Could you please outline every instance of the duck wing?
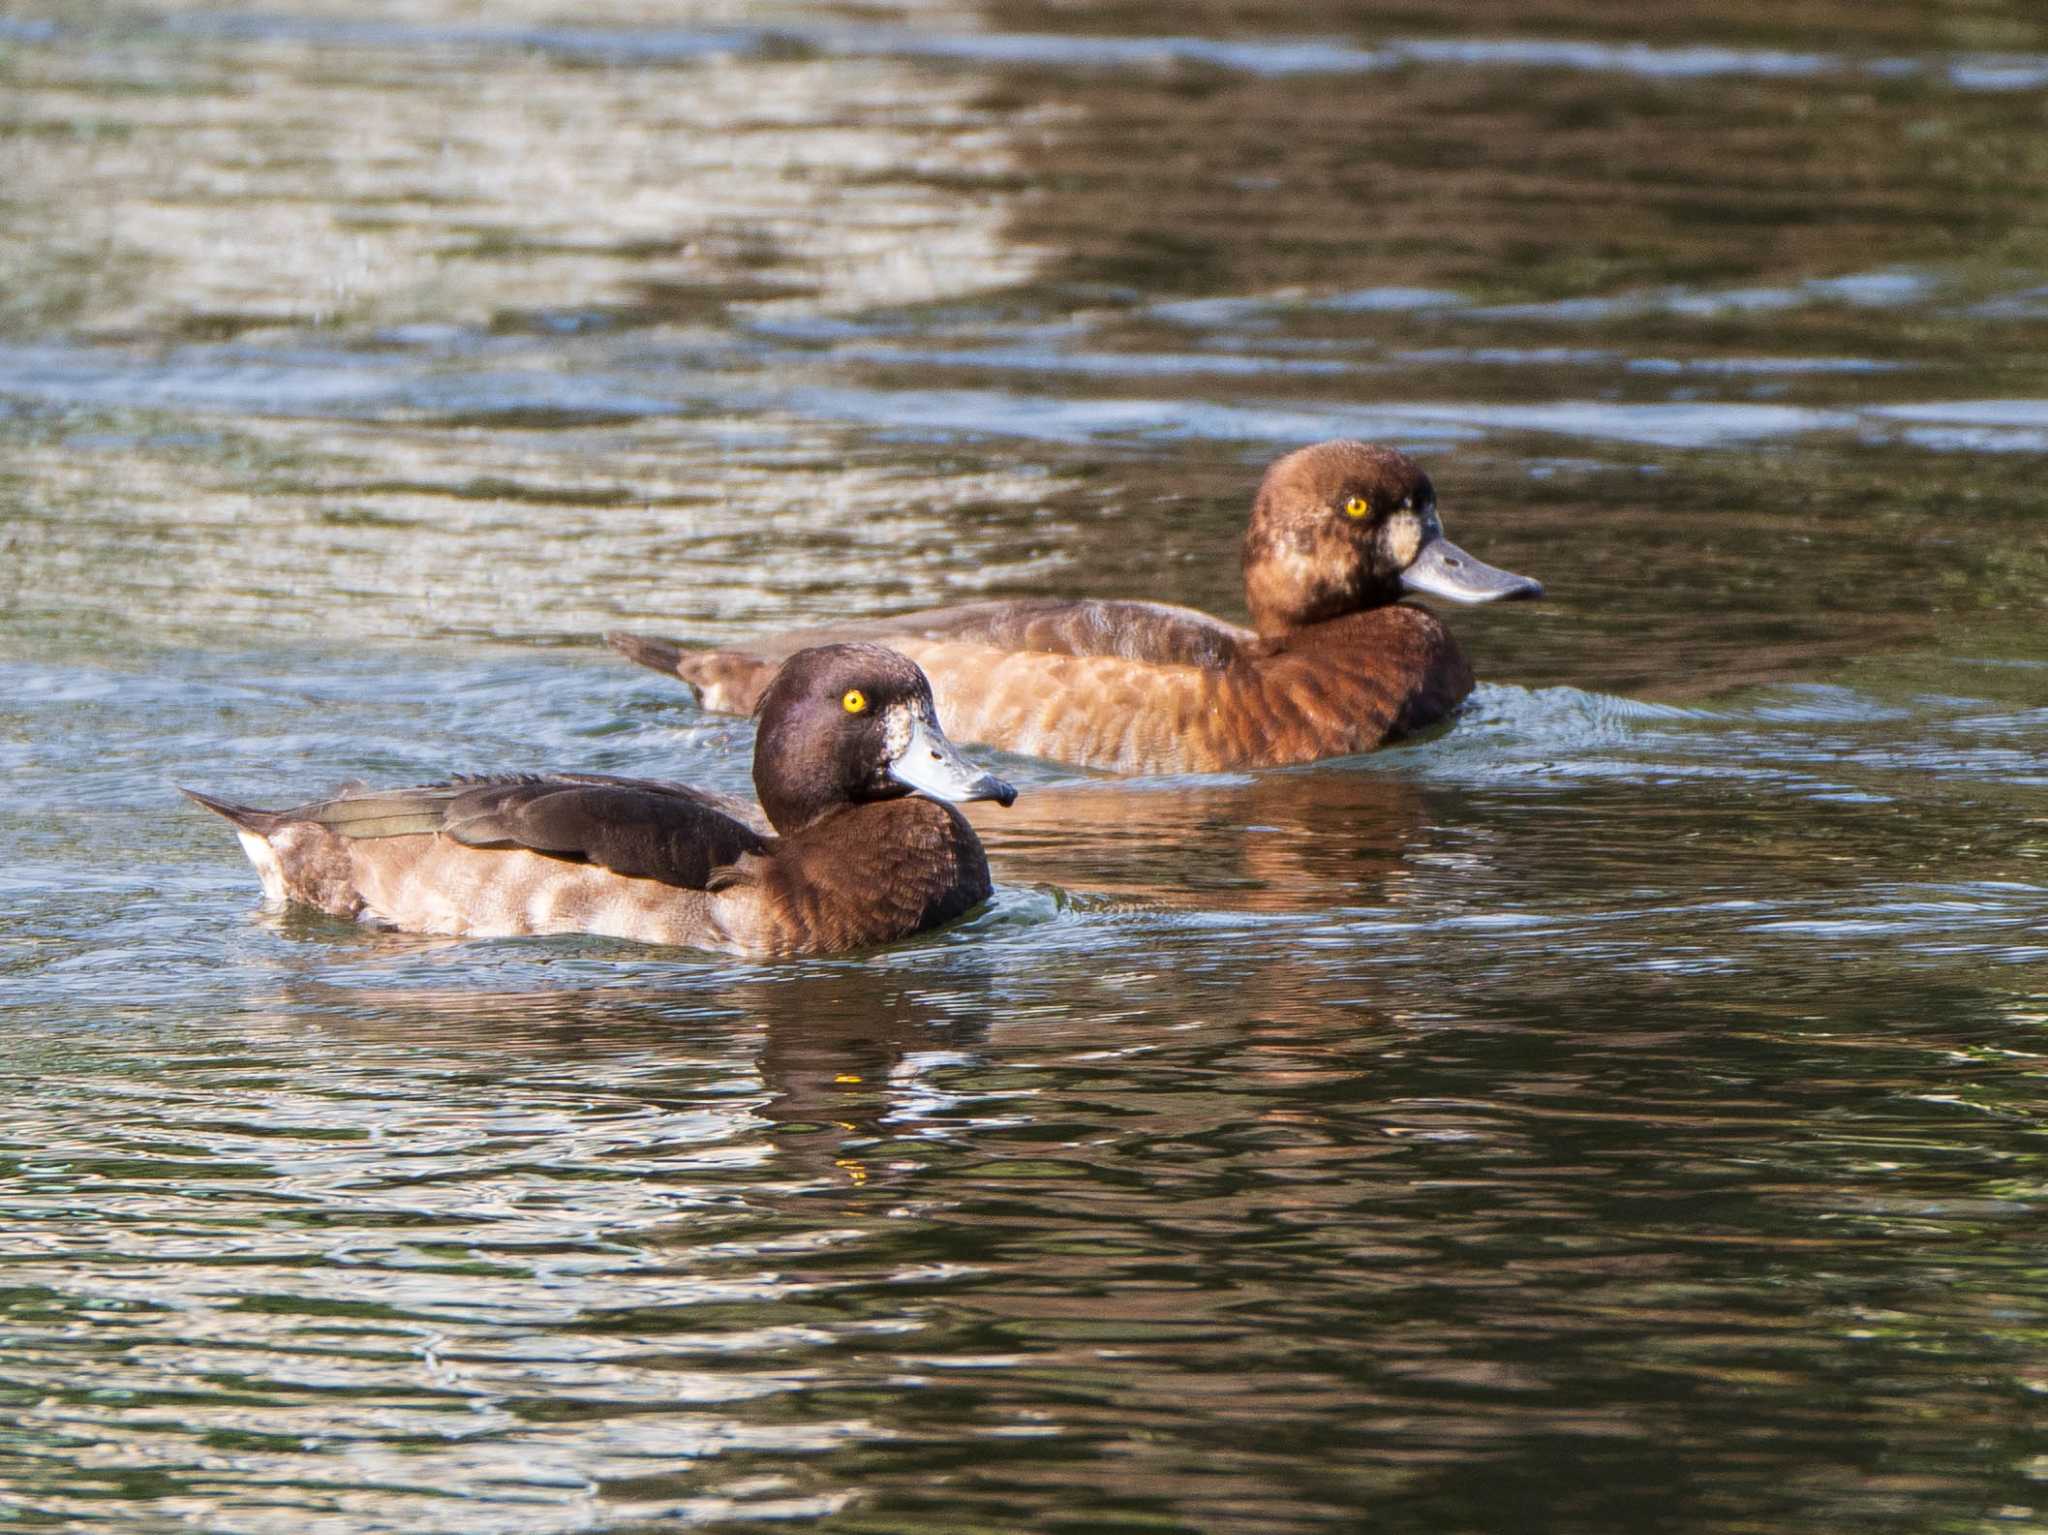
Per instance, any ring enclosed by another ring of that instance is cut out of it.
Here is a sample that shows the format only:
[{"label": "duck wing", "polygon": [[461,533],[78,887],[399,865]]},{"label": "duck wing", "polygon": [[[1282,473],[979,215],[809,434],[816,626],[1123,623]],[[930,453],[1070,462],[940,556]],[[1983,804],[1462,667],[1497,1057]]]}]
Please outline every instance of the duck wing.
[{"label": "duck wing", "polygon": [[773,838],[738,814],[730,798],[678,784],[589,774],[548,774],[462,778],[414,788],[348,794],[276,814],[278,821],[309,821],[350,840],[438,833],[462,845],[480,849],[522,849],[689,889],[705,890],[714,872],[747,854],[767,851]]},{"label": "duck wing", "polygon": [[916,612],[860,626],[873,632],[862,637],[886,641],[890,637],[979,645],[1002,651],[1028,651],[1081,657],[1101,656],[1166,665],[1227,666],[1244,655],[1257,639],[1251,632],[1190,608],[1139,600],[1029,598],[965,604]]},{"label": "duck wing", "polygon": [[1156,665],[1186,665],[1219,669],[1260,653],[1256,634],[1189,608],[1136,600],[1025,598],[975,602],[763,637],[726,650],[695,650],[677,642],[616,633],[606,636],[612,647],[643,666],[679,677],[697,688],[707,709],[748,712],[782,660],[809,645],[870,640],[899,648],[927,667],[925,645],[977,646],[994,655],[1023,653],[1110,658]]}]

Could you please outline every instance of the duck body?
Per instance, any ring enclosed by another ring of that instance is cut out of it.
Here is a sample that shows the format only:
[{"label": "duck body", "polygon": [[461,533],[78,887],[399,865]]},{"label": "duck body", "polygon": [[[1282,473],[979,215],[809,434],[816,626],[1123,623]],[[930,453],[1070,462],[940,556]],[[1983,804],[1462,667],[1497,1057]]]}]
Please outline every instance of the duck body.
[{"label": "duck body", "polygon": [[[1447,717],[1472,690],[1473,673],[1446,626],[1427,610],[1399,603],[1313,624],[1271,640],[1189,610],[1148,603],[1024,599],[907,614],[871,626],[930,676],[940,720],[949,735],[1029,756],[1127,774],[1239,771],[1367,752]],[[637,660],[690,682],[707,710],[749,713],[777,665],[775,640],[745,651],[691,651],[660,641],[614,635],[613,644]]]},{"label": "duck body", "polygon": [[405,932],[475,937],[583,933],[758,956],[837,952],[890,942],[956,919],[988,899],[992,889],[985,855],[971,826],[953,806],[930,797],[1014,799],[1013,789],[966,764],[936,728],[928,685],[910,662],[878,646],[846,645],[802,651],[783,665],[765,698],[754,767],[761,809],[681,784],[576,773],[463,778],[397,790],[355,791],[273,812],[184,791],[232,823],[270,898]]},{"label": "duck body", "polygon": [[1448,717],[1472,690],[1473,673],[1448,629],[1434,614],[1398,599],[1411,589],[1469,601],[1539,595],[1540,585],[1480,563],[1443,539],[1429,480],[1412,461],[1389,449],[1339,441],[1304,449],[1269,468],[1257,499],[1242,556],[1254,628],[1240,627],[1188,608],[1148,602],[1033,598],[973,603],[766,639],[732,650],[693,650],[668,641],[614,633],[609,639],[627,657],[690,683],[708,710],[743,712],[753,707],[783,654],[822,638],[884,642],[914,659],[931,679],[940,720],[950,735],[1002,749],[1122,773],[1210,772],[1274,766],[1369,751]]}]

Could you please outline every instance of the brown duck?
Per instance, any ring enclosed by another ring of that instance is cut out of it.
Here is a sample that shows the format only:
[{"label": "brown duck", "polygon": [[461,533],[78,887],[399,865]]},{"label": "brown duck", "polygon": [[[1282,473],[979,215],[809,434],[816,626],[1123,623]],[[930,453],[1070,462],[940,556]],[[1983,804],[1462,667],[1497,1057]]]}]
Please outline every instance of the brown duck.
[{"label": "brown duck", "polygon": [[1333,440],[1298,450],[1272,464],[1260,485],[1242,548],[1250,630],[1186,608],[1142,601],[1033,598],[979,602],[763,639],[732,650],[689,650],[674,642],[614,633],[607,640],[630,659],[685,680],[711,711],[746,712],[792,649],[830,639],[868,639],[891,645],[916,660],[931,679],[940,719],[951,736],[1009,751],[1123,773],[1208,772],[1287,764],[1368,751],[1447,717],[1473,688],[1471,669],[1442,621],[1400,598],[1415,591],[1466,603],[1541,596],[1539,583],[1481,563],[1444,538],[1431,481],[1419,465],[1394,449]]},{"label": "brown duck", "polygon": [[877,645],[840,644],[799,651],[775,672],[761,699],[753,771],[760,812],[717,794],[673,783],[574,773],[464,778],[414,788],[350,792],[286,810],[262,810],[182,791],[233,823],[268,897],[407,932],[478,937],[578,932],[760,956],[835,952],[890,942],[953,920],[987,900],[992,890],[985,856],[972,826],[946,801],[1015,800],[1012,787],[966,762],[938,726],[929,683],[912,661]]}]

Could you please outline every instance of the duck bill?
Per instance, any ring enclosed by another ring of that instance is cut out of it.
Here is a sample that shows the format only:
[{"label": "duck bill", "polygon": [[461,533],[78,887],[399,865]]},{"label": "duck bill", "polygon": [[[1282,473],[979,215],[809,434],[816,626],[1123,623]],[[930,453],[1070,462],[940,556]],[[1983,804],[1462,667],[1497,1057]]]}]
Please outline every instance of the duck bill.
[{"label": "duck bill", "polygon": [[898,782],[935,799],[952,802],[993,800],[1005,807],[1013,803],[1017,792],[1011,785],[967,761],[932,720],[916,718],[904,747],[888,764],[888,773]]},{"label": "duck bill", "polygon": [[1444,538],[1438,537],[1429,541],[1401,576],[1402,585],[1408,590],[1464,603],[1485,603],[1499,600],[1532,599],[1544,595],[1541,583],[1481,562]]}]

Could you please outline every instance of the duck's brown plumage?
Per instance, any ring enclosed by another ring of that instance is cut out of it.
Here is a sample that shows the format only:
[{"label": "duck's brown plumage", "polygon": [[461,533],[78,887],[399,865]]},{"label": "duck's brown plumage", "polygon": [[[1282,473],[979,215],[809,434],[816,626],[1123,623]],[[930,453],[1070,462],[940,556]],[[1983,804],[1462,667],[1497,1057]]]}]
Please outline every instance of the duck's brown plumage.
[{"label": "duck's brown plumage", "polygon": [[234,824],[269,896],[410,932],[478,936],[581,932],[758,955],[833,952],[891,941],[962,916],[992,892],[986,860],[971,825],[950,806],[911,794],[897,772],[913,740],[923,773],[935,765],[961,795],[1009,800],[1012,790],[985,774],[975,778],[935,729],[928,686],[911,662],[878,646],[846,645],[802,651],[781,668],[763,703],[754,775],[766,814],[719,795],[677,784],[584,773],[467,778],[397,790],[351,792],[276,812],[184,791]]},{"label": "duck's brown plumage", "polygon": [[609,641],[627,657],[690,683],[709,710],[750,710],[784,654],[824,639],[881,641],[913,658],[931,679],[942,724],[951,736],[1012,751],[1126,773],[1233,770],[1368,751],[1446,717],[1472,689],[1470,668],[1441,620],[1398,599],[1423,558],[1500,581],[1488,595],[1533,595],[1540,587],[1482,565],[1441,540],[1429,478],[1413,461],[1390,449],[1338,441],[1305,448],[1274,463],[1262,481],[1242,550],[1247,596],[1255,628],[1240,627],[1187,608],[1148,602],[1038,598],[979,602],[769,638],[732,650],[689,650],[675,643],[615,633]]}]

